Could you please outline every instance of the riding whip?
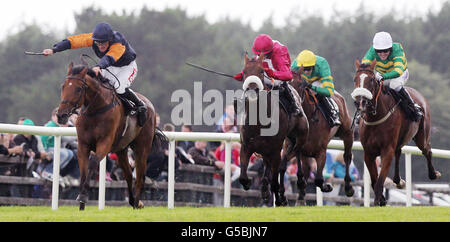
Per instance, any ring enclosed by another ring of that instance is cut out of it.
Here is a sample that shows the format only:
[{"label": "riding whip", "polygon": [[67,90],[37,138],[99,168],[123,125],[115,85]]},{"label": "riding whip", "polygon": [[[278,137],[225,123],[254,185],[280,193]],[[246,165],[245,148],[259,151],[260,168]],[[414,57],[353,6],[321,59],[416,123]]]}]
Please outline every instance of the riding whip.
[{"label": "riding whip", "polygon": [[41,53],[33,52],[25,51],[25,54],[28,55],[44,55],[44,53],[40,52]]},{"label": "riding whip", "polygon": [[204,67],[194,64],[188,62],[184,62],[188,65],[205,71],[220,75],[228,77],[233,78],[233,75],[230,75],[225,73],[214,71]]}]

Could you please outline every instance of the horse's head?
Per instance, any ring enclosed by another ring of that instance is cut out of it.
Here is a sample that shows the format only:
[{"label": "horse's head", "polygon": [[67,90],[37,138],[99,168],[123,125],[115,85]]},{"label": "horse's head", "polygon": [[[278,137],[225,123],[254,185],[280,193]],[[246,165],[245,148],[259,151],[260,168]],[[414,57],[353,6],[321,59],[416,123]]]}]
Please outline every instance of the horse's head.
[{"label": "horse's head", "polygon": [[376,63],[376,59],[370,64],[360,64],[359,60],[356,60],[355,63],[356,71],[354,79],[354,86],[355,88],[351,94],[352,98],[354,99],[354,103],[357,109],[364,113],[368,111],[375,113],[377,104],[377,99],[380,93],[382,84],[376,80],[375,76],[374,69]]},{"label": "horse's head", "polygon": [[296,72],[292,72],[293,76],[293,78],[290,84],[296,89],[299,94],[301,94],[307,86],[309,84],[304,80],[303,80],[302,76],[303,70],[303,66],[300,66],[299,70]]},{"label": "horse's head", "polygon": [[257,98],[257,94],[261,91],[265,89],[264,82],[263,83],[264,77],[264,69],[263,64],[264,56],[262,53],[258,58],[250,59],[246,53],[244,57],[245,65],[243,71],[243,78],[244,82],[243,85],[243,89],[247,98],[251,101],[255,101]]},{"label": "horse's head", "polygon": [[83,105],[88,85],[86,81],[86,75],[88,71],[88,65],[79,65],[74,67],[72,62],[70,63],[66,79],[61,88],[61,102],[58,108],[57,115],[58,123],[63,124],[67,123],[69,117],[79,108]]}]

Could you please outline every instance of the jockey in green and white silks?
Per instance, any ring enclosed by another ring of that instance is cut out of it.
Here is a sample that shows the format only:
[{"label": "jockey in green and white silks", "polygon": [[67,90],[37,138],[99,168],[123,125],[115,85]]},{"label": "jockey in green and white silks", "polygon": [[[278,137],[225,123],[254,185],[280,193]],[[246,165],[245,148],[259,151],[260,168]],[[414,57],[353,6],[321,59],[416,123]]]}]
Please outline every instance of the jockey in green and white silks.
[{"label": "jockey in green and white silks", "polygon": [[303,73],[301,73],[302,78],[308,83],[308,87],[317,94],[317,98],[321,107],[326,109],[322,111],[330,126],[340,125],[338,105],[330,98],[334,95],[335,89],[330,67],[326,59],[320,56],[316,55],[310,50],[302,50],[291,65],[291,72],[298,72],[301,66],[303,66]]},{"label": "jockey in green and white silks", "polygon": [[375,72],[377,80],[382,80],[385,86],[395,90],[401,100],[401,106],[414,122],[420,120],[423,115],[421,109],[412,99],[403,86],[405,85],[409,77],[409,73],[407,67],[407,62],[404,50],[400,43],[393,43],[391,35],[386,32],[377,32],[373,39],[373,45],[367,52],[363,58],[362,64],[370,64],[375,58],[376,60]]}]

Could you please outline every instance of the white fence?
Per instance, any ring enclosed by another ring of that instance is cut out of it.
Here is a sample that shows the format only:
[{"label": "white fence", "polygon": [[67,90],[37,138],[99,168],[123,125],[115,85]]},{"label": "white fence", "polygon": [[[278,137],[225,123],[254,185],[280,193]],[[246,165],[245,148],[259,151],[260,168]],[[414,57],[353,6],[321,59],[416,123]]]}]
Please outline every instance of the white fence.
[{"label": "white fence", "polygon": [[[230,178],[231,172],[231,141],[240,141],[240,135],[237,133],[217,133],[195,132],[164,132],[170,141],[169,148],[168,181],[168,209],[174,208],[175,160],[175,140],[186,140],[225,141],[225,156],[224,197],[224,207],[230,207],[231,187],[231,182]],[[61,136],[76,136],[76,129],[73,127],[53,127],[33,126],[9,124],[0,123],[0,133],[30,134],[35,135],[55,136],[55,141],[53,175],[52,192],[52,210],[58,210],[59,185],[60,155],[60,150]],[[405,155],[406,191],[407,197],[406,206],[412,206],[412,189],[411,166],[411,155],[422,155],[421,151],[416,147],[410,146],[403,146],[402,151]],[[99,209],[104,209],[105,203],[105,179],[106,165],[105,158],[100,162],[99,193]],[[364,164],[364,206],[370,207],[370,178],[366,167]],[[433,157],[447,158],[450,159],[450,150],[432,149]],[[343,149],[344,147],[342,140],[332,140],[327,147],[332,148]],[[317,205],[322,207],[323,203],[322,192],[317,188]],[[363,150],[362,146],[360,142],[353,142],[353,150]]]}]

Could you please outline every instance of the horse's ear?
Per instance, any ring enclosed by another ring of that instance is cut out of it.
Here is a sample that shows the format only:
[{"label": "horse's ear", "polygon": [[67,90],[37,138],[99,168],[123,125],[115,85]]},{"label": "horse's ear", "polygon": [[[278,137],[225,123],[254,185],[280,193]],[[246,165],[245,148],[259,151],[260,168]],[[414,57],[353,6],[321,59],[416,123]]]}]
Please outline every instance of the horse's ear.
[{"label": "horse's ear", "polygon": [[372,71],[373,69],[374,71],[375,66],[377,62],[377,61],[375,58],[371,63],[370,67]]},{"label": "horse's ear", "polygon": [[83,78],[87,73],[89,68],[87,67],[89,66],[84,66],[83,70],[80,72],[80,74]]},{"label": "horse's ear", "polygon": [[265,56],[262,52],[259,56],[258,61],[260,61],[262,63],[264,60]]},{"label": "horse's ear", "polygon": [[357,60],[356,58],[355,63],[356,70],[358,70],[360,66],[360,63],[358,59]]},{"label": "horse's ear", "polygon": [[248,53],[246,52],[244,56],[244,62],[246,65],[249,60]]},{"label": "horse's ear", "polygon": [[68,71],[67,75],[69,76],[71,73],[73,66],[73,62],[72,62],[69,64]]}]

